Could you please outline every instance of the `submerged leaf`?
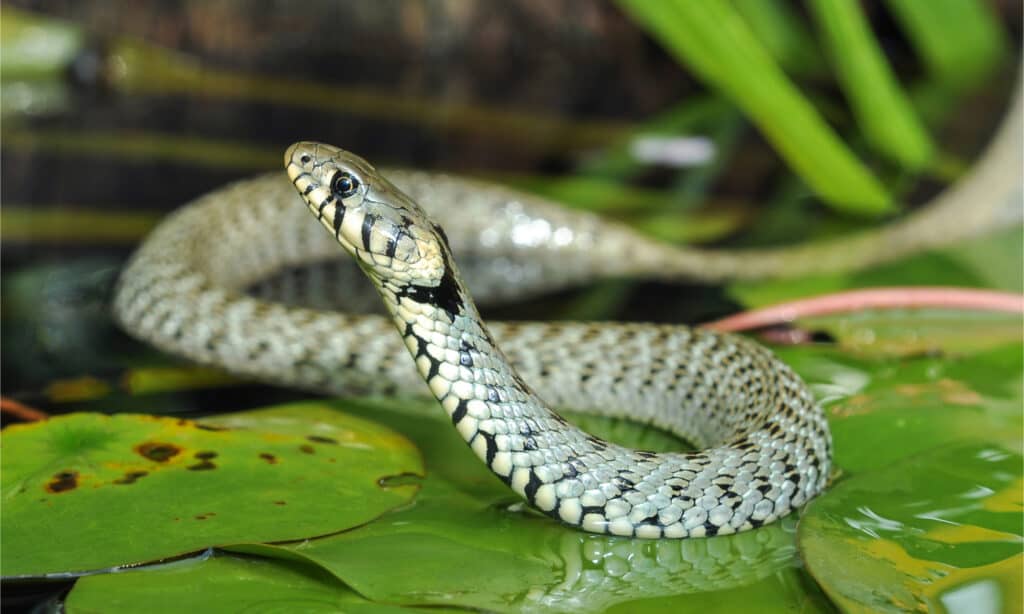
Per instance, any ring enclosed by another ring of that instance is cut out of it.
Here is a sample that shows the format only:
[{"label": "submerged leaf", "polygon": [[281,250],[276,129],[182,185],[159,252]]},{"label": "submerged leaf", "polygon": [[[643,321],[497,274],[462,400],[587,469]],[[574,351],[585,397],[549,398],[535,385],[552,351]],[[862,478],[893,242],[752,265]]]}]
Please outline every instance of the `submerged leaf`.
[{"label": "submerged leaf", "polygon": [[92,612],[147,612],[152,614],[189,612],[193,614],[231,612],[245,612],[370,613],[407,612],[404,608],[369,602],[317,567],[294,562],[269,560],[236,556],[220,556],[203,561],[190,561],[124,573],[90,576],[79,580],[64,603],[69,614]]}]

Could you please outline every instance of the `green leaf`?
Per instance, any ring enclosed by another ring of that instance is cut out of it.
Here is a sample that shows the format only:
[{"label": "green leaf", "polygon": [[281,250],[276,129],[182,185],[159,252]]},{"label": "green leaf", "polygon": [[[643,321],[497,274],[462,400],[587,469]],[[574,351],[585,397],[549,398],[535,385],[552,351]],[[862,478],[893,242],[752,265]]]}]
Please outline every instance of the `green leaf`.
[{"label": "green leaf", "polygon": [[967,356],[923,356],[899,358],[857,359],[831,349],[810,350],[804,347],[778,348],[776,352],[805,379],[825,405],[833,437],[835,465],[847,472],[858,473],[879,470],[919,453],[965,441],[986,441],[1019,451],[1023,431],[1020,409],[1022,403],[1021,374],[1024,369],[1021,344],[1010,338],[1002,347]]},{"label": "green leaf", "polygon": [[934,152],[934,147],[928,134],[899,85],[870,29],[859,4],[854,0],[812,0],[809,5],[824,35],[841,85],[852,105],[855,116],[869,143],[881,153],[911,170],[920,170],[931,162]]},{"label": "green leaf", "polygon": [[0,11],[0,66],[5,81],[18,79],[61,78],[83,46],[85,37],[80,28],[69,23],[40,17],[30,12],[4,6]]},{"label": "green leaf", "polygon": [[803,297],[846,289],[882,286],[944,285],[994,289],[1021,293],[1024,276],[1024,264],[1020,257],[1024,244],[1024,234],[1018,225],[980,238],[958,244],[950,248],[917,254],[903,260],[854,273],[837,273],[809,276],[794,279],[759,282],[735,282],[728,287],[728,294],[748,307],[758,307]]},{"label": "green leaf", "polygon": [[935,450],[876,471],[855,476],[834,486],[829,492],[811,503],[799,527],[800,546],[809,571],[842,610],[879,612],[942,611],[1020,612],[1022,605],[1022,567],[1021,494],[1021,456],[989,443],[969,443]]},{"label": "green leaf", "polygon": [[103,612],[145,612],[155,614],[246,612],[368,613],[409,612],[404,608],[369,602],[341,584],[338,580],[318,567],[289,561],[276,561],[247,557],[225,555],[203,561],[189,561],[124,573],[96,575],[79,579],[66,599],[65,606],[68,614],[85,614]]},{"label": "green leaf", "polygon": [[[347,410],[393,426],[417,442],[425,455],[429,476],[414,505],[389,514],[371,524],[333,536],[285,546],[245,545],[231,548],[250,553],[312,562],[324,567],[367,598],[401,604],[461,606],[496,611],[599,611],[612,606],[661,597],[675,611],[702,611],[730,595],[733,602],[758,594],[758,601],[780,604],[800,603],[807,595],[797,589],[799,574],[794,562],[793,518],[753,532],[701,540],[633,540],[580,533],[529,510],[475,458],[434,403],[344,403]],[[650,430],[626,422],[587,418],[586,426],[626,444],[649,444],[662,449],[680,449],[678,442],[650,437]]]},{"label": "green leaf", "polygon": [[619,0],[618,4],[656,38],[680,61],[735,102],[747,114],[811,188],[835,208],[855,214],[874,215],[893,211],[891,200],[885,189],[833,132],[810,103],[788,79],[768,53],[756,39],[741,16],[725,0],[646,2],[642,0]]},{"label": "green leaf", "polygon": [[943,85],[956,91],[969,90],[989,77],[1008,57],[1011,47],[1006,31],[987,2],[976,0],[931,0],[927,2],[916,0],[887,0],[888,7],[907,32],[911,42],[921,56],[933,78]]},{"label": "green leaf", "polygon": [[807,318],[800,319],[800,327],[814,332],[827,332],[838,345],[853,354],[895,355],[909,356],[941,352],[956,354],[972,353],[1005,345],[1008,340],[1024,337],[1024,327],[1019,314],[933,309],[914,309],[910,310],[883,310]]},{"label": "green leaf", "polygon": [[821,59],[820,50],[791,5],[787,3],[758,0],[732,0],[734,7],[744,18],[752,32],[783,68],[794,73],[804,75],[820,75],[826,71],[825,63]]},{"label": "green leaf", "polygon": [[222,420],[193,421],[140,415],[70,414],[38,423],[11,426],[3,432],[2,489],[4,546],[3,575],[10,577],[82,572],[161,559],[216,545],[252,541],[281,541],[331,533],[367,522],[386,511],[409,501],[417,491],[416,484],[387,485],[380,482],[389,476],[423,473],[418,452],[405,438],[371,422],[345,416],[314,402],[234,415]]}]

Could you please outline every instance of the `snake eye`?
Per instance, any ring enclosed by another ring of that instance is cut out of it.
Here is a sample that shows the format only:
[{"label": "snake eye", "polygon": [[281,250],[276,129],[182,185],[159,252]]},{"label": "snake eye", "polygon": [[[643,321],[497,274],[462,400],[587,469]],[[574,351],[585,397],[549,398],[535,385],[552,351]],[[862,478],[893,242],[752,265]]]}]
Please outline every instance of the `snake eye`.
[{"label": "snake eye", "polygon": [[360,184],[357,178],[345,171],[339,171],[331,178],[331,189],[335,196],[342,199],[350,197],[356,193]]}]

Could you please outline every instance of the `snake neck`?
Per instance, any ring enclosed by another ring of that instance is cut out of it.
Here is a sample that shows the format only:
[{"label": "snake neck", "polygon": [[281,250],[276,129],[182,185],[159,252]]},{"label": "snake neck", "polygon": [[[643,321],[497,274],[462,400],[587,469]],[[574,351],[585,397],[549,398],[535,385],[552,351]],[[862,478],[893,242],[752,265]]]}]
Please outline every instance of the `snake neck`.
[{"label": "snake neck", "polygon": [[553,484],[561,479],[574,477],[586,467],[576,468],[574,454],[565,444],[568,438],[575,442],[574,450],[611,445],[578,430],[550,409],[527,385],[497,346],[484,324],[455,267],[445,255],[446,271],[439,284],[431,288],[382,284],[379,290],[423,379],[449,416],[457,430],[477,456],[503,481],[532,504],[552,515],[556,515],[557,500]]}]

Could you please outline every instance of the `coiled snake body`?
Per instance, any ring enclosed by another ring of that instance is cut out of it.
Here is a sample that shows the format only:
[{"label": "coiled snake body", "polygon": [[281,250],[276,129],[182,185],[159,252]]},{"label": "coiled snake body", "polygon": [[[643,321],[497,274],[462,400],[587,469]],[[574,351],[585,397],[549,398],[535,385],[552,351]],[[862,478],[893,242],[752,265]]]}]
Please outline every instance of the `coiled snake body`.
[{"label": "coiled snake body", "polygon": [[[291,184],[278,174],[240,182],[204,196],[171,216],[150,235],[123,271],[112,303],[116,318],[127,331],[168,351],[242,375],[332,393],[424,394],[424,380],[472,449],[498,477],[542,512],[587,531],[643,537],[688,537],[727,534],[756,527],[786,514],[820,492],[829,474],[831,447],[826,420],[799,378],[767,350],[742,338],[673,326],[599,323],[482,323],[454,262],[470,262],[468,285],[476,297],[491,300],[563,287],[601,276],[715,279],[788,275],[857,268],[1020,220],[1019,191],[1021,105],[1016,100],[996,139],[966,178],[920,211],[880,229],[823,245],[744,252],[705,252],[655,244],[628,229],[512,191],[447,176],[405,171],[386,172],[402,191],[359,157],[325,145],[297,144],[285,156]],[[587,435],[552,412],[544,401],[554,406],[628,418],[667,429],[703,449],[699,452],[661,454],[627,449]],[[349,269],[336,267],[339,242],[357,261],[383,298],[391,318],[351,312],[361,292]],[[416,203],[444,222],[457,256],[453,259],[448,240]],[[294,302],[344,306],[349,312],[295,307]],[[303,201],[329,232],[323,233],[297,203]],[[329,297],[317,283],[329,275],[336,283]],[[414,357],[415,371],[402,355],[404,347]],[[280,301],[261,300],[252,294],[278,295]]]},{"label": "coiled snake body", "polygon": [[[181,210],[156,229],[123,272],[113,303],[118,320],[129,330],[159,346],[230,370],[308,389],[422,394],[423,386],[401,355],[401,344],[413,355],[417,372],[472,449],[502,481],[540,511],[585,531],[642,537],[691,537],[727,534],[756,527],[789,513],[822,490],[830,469],[830,436],[823,414],[800,379],[767,350],[742,338],[672,326],[573,323],[483,324],[457,269],[446,237],[415,202],[359,157],[327,145],[300,143],[286,153],[287,175],[328,234],[316,230],[282,179],[259,178],[214,193]],[[474,210],[477,192],[452,179],[396,174],[435,204],[447,195],[460,209],[464,228],[494,245],[505,245],[507,270],[516,270],[516,250],[531,241],[550,251],[546,271],[519,265],[519,283],[534,290],[548,283],[564,284],[595,274],[624,274],[627,266],[657,266],[671,248],[645,243],[626,229],[497,192],[503,206]],[[318,311],[258,300],[242,291],[274,271],[333,256],[337,240],[375,285],[392,318]],[[546,403],[626,417],[670,430],[703,449],[693,453],[657,453],[627,449],[586,434],[549,409]],[[597,244],[621,256],[597,265],[587,264]]]}]

